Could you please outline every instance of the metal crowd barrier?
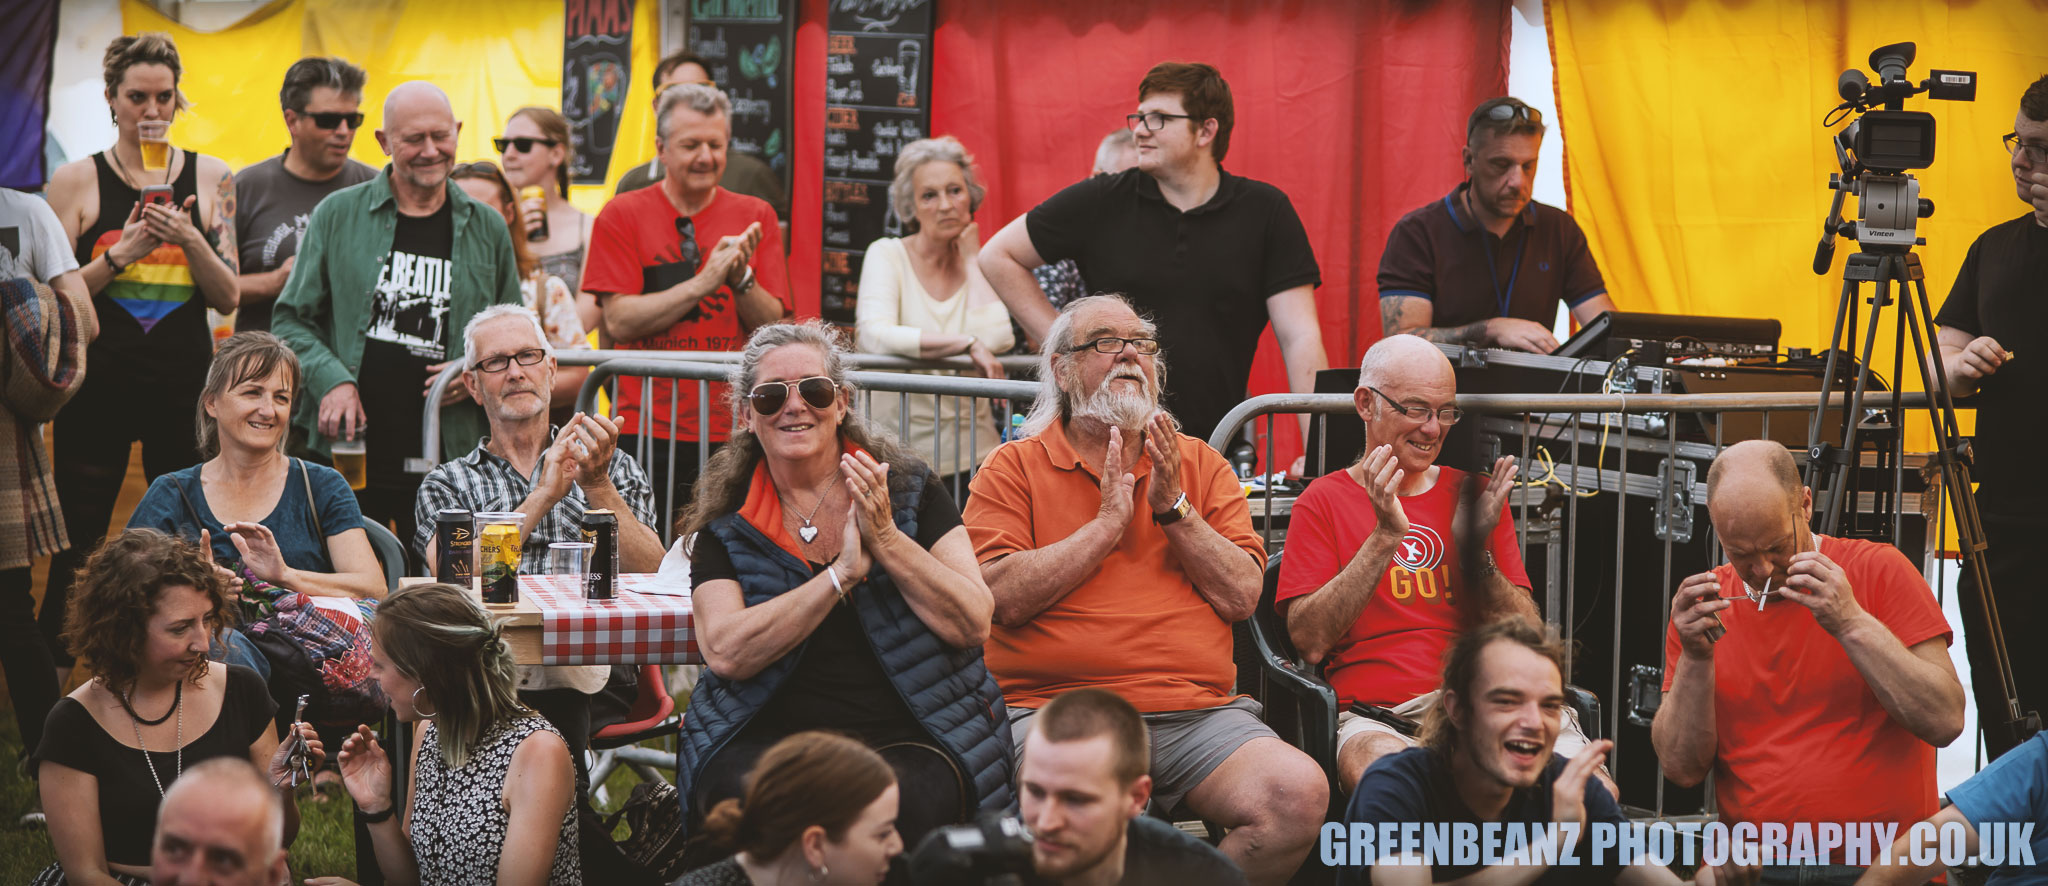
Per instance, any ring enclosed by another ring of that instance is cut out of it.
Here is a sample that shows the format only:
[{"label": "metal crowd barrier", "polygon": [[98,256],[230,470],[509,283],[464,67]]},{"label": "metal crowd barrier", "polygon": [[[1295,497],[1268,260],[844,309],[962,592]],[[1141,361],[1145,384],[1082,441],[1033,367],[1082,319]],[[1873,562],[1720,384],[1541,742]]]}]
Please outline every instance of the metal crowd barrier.
[{"label": "metal crowd barrier", "polygon": [[[1662,548],[1662,598],[1676,587],[1672,568],[1674,543],[1691,542],[1695,530],[1710,535],[1711,526],[1694,526],[1693,511],[1706,503],[1706,467],[1721,449],[1727,421],[1714,420],[1712,441],[1680,440],[1678,414],[1761,414],[1759,438],[1771,438],[1772,414],[1788,412],[1803,438],[1820,396],[1816,393],[1617,394],[1468,394],[1457,396],[1456,405],[1479,423],[1480,442],[1490,448],[1482,465],[1503,454],[1517,454],[1519,487],[1509,497],[1523,551],[1546,547],[1547,575],[1530,577],[1540,585],[1547,619],[1567,643],[1567,673],[1571,673],[1575,618],[1561,615],[1577,613],[1579,499],[1607,492],[1655,500],[1651,526],[1633,527],[1639,542],[1647,535]],[[1313,414],[1317,440],[1327,441],[1329,420],[1359,422],[1351,394],[1273,394],[1253,397],[1231,410],[1210,437],[1209,444],[1227,456],[1246,424],[1262,418],[1266,421],[1264,464],[1275,470],[1272,422],[1285,414]],[[1623,690],[1623,596],[1614,593],[1611,674],[1605,697],[1605,736],[1616,737],[1629,705]],[[1251,508],[1270,553],[1285,542],[1274,526],[1291,511],[1292,498],[1277,498],[1270,483],[1252,495]],[[1942,486],[1931,480],[1916,509],[1927,520],[1924,573],[1941,557]],[[1901,398],[1908,410],[1927,406],[1925,393],[1871,392],[1863,397],[1865,410],[1882,410]],[[1630,547],[1630,520],[1617,518],[1611,575],[1618,585]],[[1540,435],[1549,448],[1569,449],[1570,457],[1539,465],[1531,462],[1532,439]],[[1329,453],[1326,448],[1314,454],[1329,471],[1352,462],[1360,453]],[[1631,456],[1660,459],[1655,476],[1628,471]],[[1561,508],[1551,501],[1550,514],[1531,514],[1559,485],[1565,489]],[[1863,491],[1854,505],[1868,511],[1880,493]],[[1829,400],[1830,409],[1845,409],[1848,395],[1837,391]],[[1582,452],[1599,452],[1605,464],[1583,464]],[[1660,609],[1659,638],[1668,627],[1669,607]],[[1724,562],[1718,538],[1711,543],[1713,562]],[[1619,773],[1622,748],[1618,743],[1609,764]],[[1664,812],[1664,784],[1657,785],[1657,813]],[[1894,538],[1903,537],[1895,514]],[[1902,511],[1908,504],[1894,489]]]}]

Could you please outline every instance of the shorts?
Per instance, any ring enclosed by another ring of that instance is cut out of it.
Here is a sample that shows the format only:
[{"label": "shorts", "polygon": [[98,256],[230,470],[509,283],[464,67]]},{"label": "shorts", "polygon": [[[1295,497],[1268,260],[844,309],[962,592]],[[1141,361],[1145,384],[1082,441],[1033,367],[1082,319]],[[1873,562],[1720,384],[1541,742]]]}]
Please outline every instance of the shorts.
[{"label": "shorts", "polygon": [[[1337,746],[1340,756],[1344,745],[1358,736],[1370,733],[1387,734],[1399,739],[1409,748],[1420,746],[1419,739],[1402,733],[1384,722],[1357,714],[1347,709],[1339,712],[1337,722]],[[1569,759],[1590,743],[1579,722],[1576,709],[1566,705],[1553,751]],[[1420,723],[1428,711],[1436,706],[1442,690],[1433,690],[1387,710]]]},{"label": "shorts", "polygon": [[[1185,797],[1237,749],[1254,738],[1279,736],[1260,719],[1262,705],[1247,697],[1241,697],[1219,706],[1192,710],[1141,714],[1150,736],[1151,774],[1153,780],[1152,809],[1177,818]],[[1008,707],[1013,739],[1013,760],[1021,777],[1021,764],[1030,721],[1038,712],[1037,708]]]}]

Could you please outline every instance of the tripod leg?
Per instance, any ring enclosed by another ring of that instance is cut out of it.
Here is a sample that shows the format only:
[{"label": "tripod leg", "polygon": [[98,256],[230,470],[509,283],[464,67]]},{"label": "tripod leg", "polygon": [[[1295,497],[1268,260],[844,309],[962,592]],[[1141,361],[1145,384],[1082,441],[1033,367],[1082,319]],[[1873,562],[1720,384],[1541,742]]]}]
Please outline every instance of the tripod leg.
[{"label": "tripod leg", "polygon": [[[1825,358],[1821,396],[1809,423],[1808,443],[1810,456],[1817,456],[1823,445],[1822,432],[1830,398],[1833,393],[1839,358],[1847,329],[1847,324],[1858,294],[1858,283],[1845,278]],[[1818,488],[1824,467],[1819,457],[1809,457],[1803,482],[1810,488]]]},{"label": "tripod leg", "polygon": [[1844,509],[1854,510],[1854,493],[1858,485],[1855,481],[1860,468],[1860,459],[1858,435],[1865,397],[1869,388],[1871,372],[1869,367],[1883,307],[1890,296],[1881,280],[1873,290],[1872,309],[1864,327],[1864,337],[1855,381],[1843,412],[1842,447],[1833,466],[1834,480],[1826,493],[1826,506],[1821,518],[1822,534],[1838,534]]}]

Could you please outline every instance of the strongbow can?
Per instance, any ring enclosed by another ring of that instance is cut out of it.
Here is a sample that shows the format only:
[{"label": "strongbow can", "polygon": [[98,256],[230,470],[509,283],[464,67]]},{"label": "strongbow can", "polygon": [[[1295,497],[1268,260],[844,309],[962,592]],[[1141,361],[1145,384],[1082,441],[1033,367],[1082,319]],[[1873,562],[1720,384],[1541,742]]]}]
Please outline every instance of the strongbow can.
[{"label": "strongbow can", "polygon": [[618,521],[613,511],[606,509],[593,509],[585,512],[581,522],[582,540],[593,545],[585,586],[585,598],[591,600],[609,600],[615,597],[619,579]]},{"label": "strongbow can", "polygon": [[439,511],[436,518],[435,546],[438,560],[436,574],[437,581],[466,588],[471,587],[474,575],[474,517],[468,509],[446,508]]}]

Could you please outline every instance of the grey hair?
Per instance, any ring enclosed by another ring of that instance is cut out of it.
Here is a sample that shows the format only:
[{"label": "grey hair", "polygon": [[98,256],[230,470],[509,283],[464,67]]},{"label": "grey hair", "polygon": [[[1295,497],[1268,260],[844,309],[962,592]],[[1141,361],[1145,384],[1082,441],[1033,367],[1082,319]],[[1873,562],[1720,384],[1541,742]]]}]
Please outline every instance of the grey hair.
[{"label": "grey hair", "polygon": [[1120,127],[1107,134],[1099,144],[1095,157],[1094,170],[1101,173],[1112,172],[1111,167],[1123,151],[1135,149],[1135,138],[1130,129]]},{"label": "grey hair", "polygon": [[960,169],[965,180],[970,199],[970,213],[978,211],[986,197],[986,188],[979,181],[972,157],[955,137],[946,135],[912,142],[901,149],[895,164],[894,177],[888,189],[890,205],[907,232],[915,233],[920,229],[915,214],[915,199],[913,179],[918,169],[931,162],[951,162]]},{"label": "grey hair", "polygon": [[[1062,385],[1059,361],[1074,344],[1076,317],[1084,309],[1108,303],[1121,305],[1139,317],[1142,332],[1148,337],[1157,337],[1157,325],[1142,313],[1121,293],[1099,293],[1074,300],[1063,307],[1048,331],[1040,350],[1037,371],[1042,391],[1034,400],[1020,432],[1023,437],[1035,436],[1073,413],[1073,397]],[[1164,390],[1167,365],[1163,350],[1154,360],[1155,373],[1160,389]]]},{"label": "grey hair", "polygon": [[463,330],[464,348],[464,370],[475,370],[478,359],[476,335],[482,325],[500,318],[517,315],[527,319],[543,350],[550,356],[554,356],[555,350],[548,338],[536,312],[522,304],[497,304],[489,307],[473,316]]},{"label": "grey hair", "polygon": [[850,393],[853,389],[847,378],[847,358],[850,352],[822,321],[814,319],[800,323],[779,323],[761,327],[752,334],[737,361],[728,369],[726,399],[735,427],[745,427],[751,407],[747,398],[758,382],[759,362],[770,352],[785,345],[802,344],[816,348],[823,357],[825,376]]},{"label": "grey hair", "polygon": [[301,58],[287,69],[280,92],[280,101],[283,109],[303,113],[314,89],[322,87],[330,88],[360,101],[367,77],[364,70],[338,57],[315,57]]},{"label": "grey hair", "polygon": [[661,92],[656,105],[657,138],[665,144],[671,128],[669,121],[671,112],[678,106],[684,106],[706,116],[724,116],[730,121],[731,103],[727,93],[713,86],[695,83],[685,83],[672,86]]},{"label": "grey hair", "polygon": [[170,793],[194,793],[199,801],[210,804],[222,802],[231,796],[230,790],[240,788],[244,794],[253,796],[263,808],[262,846],[266,857],[248,860],[253,865],[266,868],[283,849],[284,807],[276,789],[246,757],[225,756],[209,759],[184,772],[167,790],[159,807],[158,819],[161,824],[163,814],[170,806]]}]

